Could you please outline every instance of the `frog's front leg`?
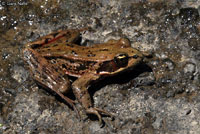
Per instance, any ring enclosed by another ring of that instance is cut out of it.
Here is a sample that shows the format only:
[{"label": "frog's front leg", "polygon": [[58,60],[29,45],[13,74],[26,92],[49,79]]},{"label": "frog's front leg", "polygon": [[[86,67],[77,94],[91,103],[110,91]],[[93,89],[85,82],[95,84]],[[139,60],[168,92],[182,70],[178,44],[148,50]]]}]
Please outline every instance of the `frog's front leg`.
[{"label": "frog's front leg", "polygon": [[75,95],[77,99],[81,104],[86,111],[87,114],[93,114],[97,116],[99,120],[100,124],[102,124],[102,119],[100,114],[98,113],[102,113],[104,114],[112,117],[112,115],[110,113],[98,108],[93,107],[93,105],[92,105],[90,96],[88,92],[88,89],[92,82],[93,82],[99,79],[99,76],[94,74],[85,74],[79,78],[72,84],[72,88]]}]

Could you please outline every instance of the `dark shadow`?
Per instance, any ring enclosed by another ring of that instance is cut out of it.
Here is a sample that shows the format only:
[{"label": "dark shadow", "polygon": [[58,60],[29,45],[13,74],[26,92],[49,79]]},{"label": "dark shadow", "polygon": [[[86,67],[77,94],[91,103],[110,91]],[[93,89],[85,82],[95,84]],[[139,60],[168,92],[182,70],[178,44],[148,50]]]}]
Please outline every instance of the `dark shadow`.
[{"label": "dark shadow", "polygon": [[[115,76],[107,77],[102,80],[99,81],[93,84],[92,85],[89,89],[89,92],[91,97],[92,103],[94,102],[93,97],[96,91],[100,90],[102,88],[107,85],[112,84],[124,84],[129,82],[140,75],[141,74],[145,72],[152,72],[152,70],[147,64],[143,63],[141,63],[141,64],[137,66],[132,70],[128,71],[118,74]],[[98,119],[95,115],[89,114],[88,118],[90,118],[92,120],[98,120]],[[102,117],[109,117],[106,115],[102,115]],[[134,84],[130,84],[130,88],[132,86],[134,86]],[[111,119],[114,120],[114,119],[115,118]]]},{"label": "dark shadow", "polygon": [[93,96],[95,92],[107,85],[114,84],[123,84],[127,83],[137,77],[141,74],[145,72],[152,72],[152,70],[147,64],[143,63],[141,63],[141,64],[137,66],[133,69],[116,75],[116,76],[107,77],[102,80],[97,82],[98,83],[94,83],[89,89],[89,92],[91,96],[91,98],[93,98],[92,95]]}]

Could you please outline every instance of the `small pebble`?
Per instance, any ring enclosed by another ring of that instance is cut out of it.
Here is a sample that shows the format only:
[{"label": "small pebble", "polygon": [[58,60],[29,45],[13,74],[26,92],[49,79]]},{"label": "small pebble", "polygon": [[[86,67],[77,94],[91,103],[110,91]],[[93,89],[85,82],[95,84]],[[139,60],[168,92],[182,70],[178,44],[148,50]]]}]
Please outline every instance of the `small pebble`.
[{"label": "small pebble", "polygon": [[184,73],[189,73],[193,74],[194,73],[196,69],[196,65],[192,63],[187,63],[184,68]]}]

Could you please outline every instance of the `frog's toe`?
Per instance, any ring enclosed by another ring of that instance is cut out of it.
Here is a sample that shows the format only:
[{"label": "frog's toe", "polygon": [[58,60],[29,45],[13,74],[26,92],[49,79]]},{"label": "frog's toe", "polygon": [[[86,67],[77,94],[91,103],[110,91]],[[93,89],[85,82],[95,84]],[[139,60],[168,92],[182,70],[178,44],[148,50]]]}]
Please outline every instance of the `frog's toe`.
[{"label": "frog's toe", "polygon": [[91,114],[93,114],[97,116],[99,120],[99,124],[102,125],[102,118],[98,111],[99,110],[97,110],[94,108],[90,108],[86,110],[86,113]]},{"label": "frog's toe", "polygon": [[100,114],[100,113],[104,115],[109,116],[113,119],[112,120],[114,119],[114,115],[113,115],[110,113],[102,109],[98,108],[90,108],[86,110],[86,113],[91,114],[93,114],[97,116],[99,120],[100,125],[104,125],[102,123],[102,118]]},{"label": "frog's toe", "polygon": [[98,108],[94,108],[94,109],[103,114],[109,116],[113,119],[114,119],[114,115],[102,109]]}]

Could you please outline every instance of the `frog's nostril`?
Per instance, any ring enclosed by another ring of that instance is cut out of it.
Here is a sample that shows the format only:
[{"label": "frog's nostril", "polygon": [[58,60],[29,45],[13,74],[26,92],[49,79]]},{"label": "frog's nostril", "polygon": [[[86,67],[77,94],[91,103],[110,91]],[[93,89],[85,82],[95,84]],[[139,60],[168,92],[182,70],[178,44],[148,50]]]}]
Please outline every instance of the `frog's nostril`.
[{"label": "frog's nostril", "polygon": [[134,55],[133,58],[137,59],[139,56],[138,55]]}]

